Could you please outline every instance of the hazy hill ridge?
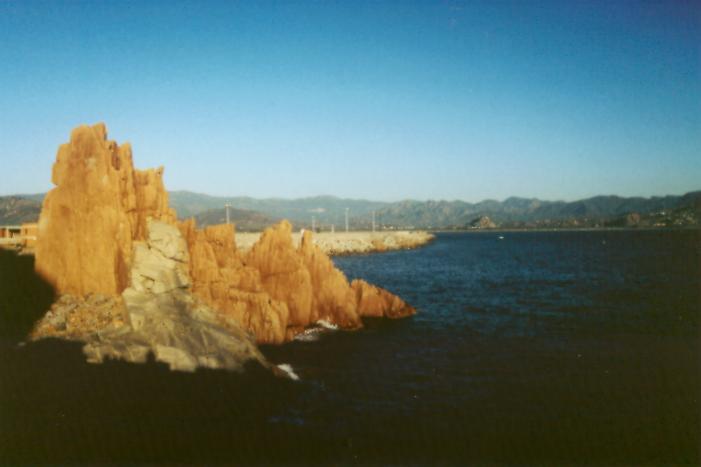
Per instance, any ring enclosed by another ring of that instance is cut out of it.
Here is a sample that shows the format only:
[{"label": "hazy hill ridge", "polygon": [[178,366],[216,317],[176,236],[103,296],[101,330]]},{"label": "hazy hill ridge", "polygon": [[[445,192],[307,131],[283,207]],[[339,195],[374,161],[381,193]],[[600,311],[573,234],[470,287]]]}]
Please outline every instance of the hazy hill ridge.
[{"label": "hazy hill ridge", "polygon": [[293,199],[274,198],[260,199],[248,197],[218,197],[185,191],[174,191],[169,193],[171,206],[176,209],[180,217],[185,218],[199,214],[210,209],[222,209],[227,202],[234,208],[258,212],[276,219],[285,218],[299,222],[311,223],[312,215],[320,223],[341,225],[344,221],[345,213],[345,208],[349,208],[350,217],[360,217],[370,215],[372,211],[389,205],[391,203],[353,199],[344,199],[331,196],[321,196]]},{"label": "hazy hill ridge", "polygon": [[[231,207],[229,210],[229,218],[236,226],[236,231],[241,232],[259,232],[268,227],[279,222],[283,219],[270,217],[259,212]],[[219,209],[210,209],[194,215],[197,225],[202,227],[226,223],[227,215],[225,208]]]},{"label": "hazy hill ridge", "polygon": [[[351,228],[370,228],[372,211],[375,211],[377,225],[398,228],[469,228],[489,222],[474,222],[482,217],[487,217],[499,227],[585,227],[651,225],[701,225],[701,190],[678,196],[673,195],[647,198],[638,197],[599,196],[571,202],[559,201],[545,201],[534,198],[510,197],[503,201],[487,200],[476,203],[461,201],[426,201],[406,200],[392,203],[322,196],[295,199],[235,197],[218,197],[186,191],[169,192],[171,206],[175,208],[181,218],[195,217],[201,225],[207,225],[225,222],[224,204],[231,204],[230,217],[243,230],[258,230],[285,217],[302,226],[311,224],[313,216],[317,225],[327,229],[333,224],[340,230],[344,228],[346,207],[348,208]],[[43,194],[0,197],[0,225],[37,220]]]},{"label": "hazy hill ridge", "polygon": [[11,225],[20,224],[26,222],[33,222],[38,220],[41,204],[40,200],[30,198],[37,195],[14,195],[0,197],[0,225]]},{"label": "hazy hill ridge", "polygon": [[701,205],[701,190],[680,196],[670,196],[645,198],[639,197],[599,196],[571,202],[555,201],[510,197],[503,201],[487,200],[477,203],[470,203],[462,201],[404,201],[393,204],[379,211],[383,223],[403,225],[428,226],[439,228],[467,226],[479,217],[486,216],[501,226],[535,226],[549,222],[562,221],[575,221],[597,223],[616,222],[619,217],[634,214],[645,216],[655,214],[668,215],[670,211],[685,209],[698,212]]}]

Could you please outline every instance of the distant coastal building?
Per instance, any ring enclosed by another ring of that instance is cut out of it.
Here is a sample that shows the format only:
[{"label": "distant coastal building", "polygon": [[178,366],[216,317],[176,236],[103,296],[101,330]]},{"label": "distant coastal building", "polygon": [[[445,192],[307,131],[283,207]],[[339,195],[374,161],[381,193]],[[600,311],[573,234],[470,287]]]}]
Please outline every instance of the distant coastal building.
[{"label": "distant coastal building", "polygon": [[21,225],[7,225],[5,226],[0,226],[0,238],[6,240],[13,239],[19,237],[21,230]]},{"label": "distant coastal building", "polygon": [[0,247],[19,248],[32,248],[36,245],[38,230],[38,223],[25,223],[20,225],[8,225],[0,226]]}]

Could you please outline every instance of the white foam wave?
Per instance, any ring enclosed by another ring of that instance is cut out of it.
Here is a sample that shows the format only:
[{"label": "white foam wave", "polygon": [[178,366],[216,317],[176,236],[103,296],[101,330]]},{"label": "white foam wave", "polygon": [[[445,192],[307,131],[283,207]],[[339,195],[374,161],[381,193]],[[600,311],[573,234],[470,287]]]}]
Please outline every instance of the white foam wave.
[{"label": "white foam wave", "polygon": [[338,325],[332,323],[326,320],[322,319],[321,319],[316,322],[316,324],[328,330],[338,330]]},{"label": "white foam wave", "polygon": [[338,325],[332,323],[326,320],[321,319],[316,322],[314,327],[307,328],[302,332],[298,334],[294,337],[294,340],[305,342],[310,342],[317,341],[321,334],[331,331],[335,331],[339,329]]},{"label": "white foam wave", "polygon": [[294,371],[291,365],[287,364],[280,364],[276,366],[278,368],[286,373],[290,378],[291,379],[297,381],[300,379],[299,377]]},{"label": "white foam wave", "polygon": [[319,337],[322,330],[321,328],[310,328],[294,336],[294,340],[305,342],[309,342],[318,341]]}]

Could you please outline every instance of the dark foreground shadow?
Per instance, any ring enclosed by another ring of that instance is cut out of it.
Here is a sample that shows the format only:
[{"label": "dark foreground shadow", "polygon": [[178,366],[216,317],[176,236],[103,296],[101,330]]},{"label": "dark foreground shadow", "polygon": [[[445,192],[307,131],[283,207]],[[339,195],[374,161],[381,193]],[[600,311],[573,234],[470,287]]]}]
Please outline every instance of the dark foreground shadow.
[{"label": "dark foreground shadow", "polygon": [[269,418],[283,409],[287,398],[294,395],[294,384],[271,376],[260,367],[250,366],[244,374],[202,370],[193,374],[172,372],[164,365],[153,362],[141,365],[118,362],[92,365],[85,362],[80,344],[54,339],[46,339],[4,353],[0,359],[0,370],[3,376],[0,385],[0,458],[3,464],[143,463],[228,463],[232,462],[267,463],[297,458],[320,461],[301,449],[305,444],[298,429],[287,431],[285,427],[265,426]]},{"label": "dark foreground shadow", "polygon": [[56,339],[48,339],[31,343],[22,343],[33,324],[49,308],[54,296],[53,288],[34,273],[33,259],[0,250],[0,465],[166,463],[272,463],[293,459],[323,462],[323,451],[305,452],[309,435],[297,427],[269,423],[270,418],[281,411],[300,389],[292,382],[274,377],[258,365],[250,366],[243,374],[221,371],[201,370],[191,374],[172,372],[164,365],[152,361],[140,365],[113,361],[98,366],[86,363],[79,343]]},{"label": "dark foreground shadow", "polygon": [[35,321],[39,319],[49,308],[54,298],[54,289],[34,272],[34,256],[20,256],[13,252],[0,249],[0,338],[3,342],[14,341],[21,341],[29,332]]},{"label": "dark foreground shadow", "polygon": [[[307,373],[299,383],[273,377],[260,367],[252,366],[243,374],[203,370],[192,374],[172,372],[154,361],[139,365],[115,361],[96,366],[86,363],[79,343],[53,339],[18,345],[52,301],[54,291],[33,272],[32,258],[0,253],[0,465],[248,464],[346,465],[350,464],[395,465],[533,464],[568,465],[576,464],[639,465],[698,464],[699,386],[698,338],[651,340],[645,336],[619,336],[613,350],[597,351],[612,345],[608,340],[585,339],[568,344],[570,352],[559,354],[529,338],[494,339],[471,335],[449,354],[435,356],[437,365],[447,359],[456,372],[470,364],[469,378],[458,386],[439,372],[429,377],[391,369],[411,362],[401,355],[407,342],[390,337],[397,332],[416,333],[414,342],[429,351],[436,342],[423,331],[406,329],[410,322],[367,320],[363,336],[340,333],[314,344],[296,343],[262,350],[275,362],[307,362]],[[435,378],[436,397],[420,390],[428,381],[401,376]],[[360,364],[377,358],[385,365]],[[465,395],[456,407],[454,392]],[[374,403],[386,388],[392,391]]]}]

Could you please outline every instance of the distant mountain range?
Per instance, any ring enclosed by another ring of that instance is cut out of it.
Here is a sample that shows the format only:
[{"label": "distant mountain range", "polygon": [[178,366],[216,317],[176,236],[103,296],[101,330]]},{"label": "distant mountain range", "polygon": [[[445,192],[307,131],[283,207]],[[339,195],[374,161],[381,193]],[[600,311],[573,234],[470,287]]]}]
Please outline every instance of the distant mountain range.
[{"label": "distant mountain range", "polygon": [[[229,220],[234,223],[236,227],[236,231],[245,232],[256,232],[264,230],[267,227],[280,221],[281,219],[267,216],[259,212],[242,209],[238,209],[231,207],[229,210]],[[224,209],[210,209],[199,213],[193,216],[196,221],[198,226],[206,226],[226,223],[227,217],[226,210]]]},{"label": "distant mountain range", "polygon": [[312,223],[312,216],[319,224],[333,224],[339,226],[345,223],[345,209],[349,208],[349,216],[361,218],[370,215],[373,210],[378,210],[390,205],[389,203],[352,199],[344,199],[331,196],[322,196],[294,199],[271,198],[267,199],[258,199],[247,197],[218,197],[185,191],[169,191],[170,203],[177,211],[179,217],[184,218],[195,216],[209,209],[222,209],[226,203],[238,209],[258,212],[275,219],[286,218],[300,224]]},{"label": "distant mountain range", "polygon": [[[503,201],[487,200],[477,203],[471,203],[460,201],[405,201],[394,203],[378,212],[383,223],[405,227],[440,228],[473,228],[476,219],[487,217],[499,227],[517,228],[522,227],[600,227],[620,224],[620,218],[633,214],[642,215],[641,219],[656,215],[670,215],[677,210],[694,212],[698,214],[701,207],[701,190],[680,196],[670,196],[645,198],[639,197],[599,196],[572,202],[542,200],[511,197]],[[697,224],[699,219],[694,220]]]},{"label": "distant mountain range", "polygon": [[[460,201],[417,201],[409,200],[391,203],[323,196],[295,199],[258,199],[247,197],[218,197],[185,191],[170,192],[170,202],[181,218],[195,217],[199,225],[222,223],[226,220],[225,204],[230,204],[230,220],[237,224],[237,230],[259,230],[284,218],[291,220],[297,227],[308,227],[314,218],[317,226],[327,231],[333,224],[339,231],[345,227],[345,213],[348,208],[350,229],[371,229],[373,211],[377,227],[399,229],[467,229],[500,228],[630,227],[639,226],[701,226],[701,190],[682,195],[645,198],[639,197],[599,196],[572,202],[554,201],[512,197],[503,201],[487,200],[476,203]],[[43,194],[0,197],[0,224],[11,224],[37,220]]]},{"label": "distant mountain range", "polygon": [[18,225],[25,222],[34,222],[38,219],[41,206],[41,199],[44,199],[42,194],[40,200],[30,198],[37,195],[17,195],[15,196],[8,196],[0,197],[0,225]]}]

